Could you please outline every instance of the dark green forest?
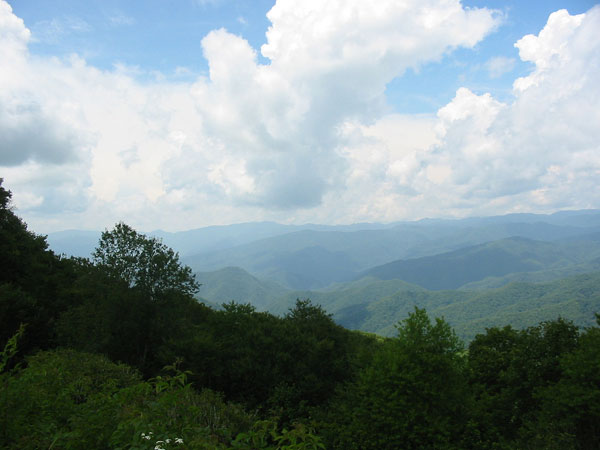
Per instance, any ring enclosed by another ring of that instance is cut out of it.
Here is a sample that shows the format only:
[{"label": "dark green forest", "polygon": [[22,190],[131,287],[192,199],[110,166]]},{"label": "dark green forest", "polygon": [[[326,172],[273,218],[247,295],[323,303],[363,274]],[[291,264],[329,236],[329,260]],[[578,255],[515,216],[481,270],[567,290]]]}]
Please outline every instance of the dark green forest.
[{"label": "dark green forest", "polygon": [[526,328],[492,327],[477,335],[466,345],[443,318],[431,318],[425,309],[414,308],[396,324],[396,335],[388,338],[343,328],[320,306],[301,298],[282,316],[257,311],[251,304],[229,303],[217,311],[194,299],[199,287],[190,269],[179,262],[179,255],[155,238],[146,237],[122,222],[103,233],[91,259],[60,256],[49,250],[45,237],[32,233],[11,208],[11,194],[0,182],[0,447],[12,449],[432,449],[600,449],[600,316],[596,315],[596,326],[581,328],[559,317]]}]

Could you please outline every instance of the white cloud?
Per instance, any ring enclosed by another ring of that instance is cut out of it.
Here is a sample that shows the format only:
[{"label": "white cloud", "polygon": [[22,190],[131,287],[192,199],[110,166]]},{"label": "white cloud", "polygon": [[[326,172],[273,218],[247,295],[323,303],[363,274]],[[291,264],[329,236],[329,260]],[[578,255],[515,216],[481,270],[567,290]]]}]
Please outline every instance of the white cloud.
[{"label": "white cloud", "polygon": [[116,26],[130,26],[135,24],[136,22],[135,18],[132,17],[124,14],[120,12],[117,13],[109,17],[109,21],[111,25]]},{"label": "white cloud", "polygon": [[519,56],[524,61],[535,63],[535,70],[533,74],[516,80],[514,86],[518,90],[524,90],[533,85],[539,84],[544,78],[546,73],[566,66],[573,55],[570,51],[569,44],[584,19],[584,14],[572,16],[564,9],[551,14],[546,25],[538,36],[532,35],[525,36],[514,45],[519,49]]},{"label": "white cloud", "polygon": [[[346,156],[352,167],[347,192],[332,192],[325,197],[324,207],[319,210],[323,219],[347,221],[428,217],[480,215],[529,211],[547,212],[565,208],[597,208],[600,202],[600,191],[597,186],[600,175],[600,86],[596,81],[600,70],[600,42],[593,37],[600,27],[600,6],[583,15],[570,17],[564,10],[553,14],[542,32],[536,36],[530,36],[516,44],[522,51],[521,58],[537,63],[530,75],[515,82],[514,102],[501,103],[488,94],[478,95],[465,88],[460,88],[451,102],[439,110],[437,118],[389,116],[357,134],[365,140],[362,147],[354,141]],[[407,142],[401,138],[403,134],[421,137],[420,141]],[[385,122],[394,124],[395,134],[381,126]],[[380,133],[369,131],[379,127]]]},{"label": "white cloud", "polygon": [[488,203],[490,199],[510,199],[511,208],[518,210],[597,207],[600,197],[600,192],[595,186],[600,175],[600,112],[597,107],[600,93],[597,77],[600,72],[600,44],[594,35],[600,26],[600,8],[596,7],[584,15],[570,16],[564,9],[551,15],[545,28],[536,36],[528,35],[517,43],[521,58],[535,63],[535,68],[529,76],[516,80],[514,86],[515,100],[510,104],[499,103],[488,94],[477,95],[464,88],[459,89],[454,100],[439,111],[438,136],[441,143],[434,148],[425,164],[432,165],[442,162],[453,171],[451,176],[429,187],[433,191],[452,191],[455,198],[450,202],[469,212],[491,210],[498,205]]},{"label": "white cloud", "polygon": [[516,62],[515,58],[511,58],[500,56],[489,59],[486,63],[485,66],[488,71],[491,78],[498,78],[503,75],[510,72],[514,69]]},{"label": "white cloud", "polygon": [[375,8],[360,1],[342,2],[301,2],[279,1],[267,15],[272,24],[267,33],[267,43],[261,49],[262,55],[272,60],[270,65],[258,65],[256,52],[246,41],[223,30],[212,31],[203,41],[203,49],[210,68],[209,79],[199,81],[194,90],[207,132],[223,143],[223,148],[236,159],[236,164],[243,164],[245,176],[253,179],[251,195],[246,196],[247,201],[264,207],[289,208],[318,206],[325,192],[342,187],[349,168],[347,160],[336,150],[348,145],[339,129],[348,121],[373,121],[385,111],[385,85],[408,69],[438,59],[457,46],[472,47],[497,25],[495,14],[486,10],[463,10],[458,2],[416,2],[402,6],[394,1],[380,1]]},{"label": "white cloud", "polygon": [[38,22],[33,26],[33,41],[56,44],[67,36],[74,33],[85,33],[91,31],[92,29],[91,25],[81,18],[72,16],[67,16],[59,18],[55,18]]},{"label": "white cloud", "polygon": [[0,56],[2,56],[2,61],[11,65],[22,59],[22,55],[26,52],[27,44],[30,39],[31,35],[30,31],[26,28],[23,21],[12,13],[12,9],[8,3],[0,1],[0,41],[2,44],[0,47]]},{"label": "white cloud", "polygon": [[598,56],[598,8],[574,19],[565,12],[556,13],[538,36],[528,36],[517,43],[522,58],[537,65],[531,75],[515,82],[515,103],[505,104],[461,88],[453,101],[433,116],[389,115],[385,100],[385,85],[408,70],[439,59],[457,47],[473,47],[500,23],[496,13],[483,9],[463,9],[459,1],[382,1],[368,5],[362,1],[278,1],[268,15],[272,23],[261,51],[270,64],[259,64],[257,54],[247,41],[222,29],[210,32],[202,41],[202,51],[209,64],[209,73],[190,83],[175,83],[159,77],[153,82],[138,82],[136,73],[123,66],[108,72],[96,69],[77,56],[61,60],[31,56],[26,49],[30,33],[5,2],[0,0],[0,55],[5,63],[0,68],[0,163],[6,186],[19,194],[14,198],[31,223],[45,229],[73,227],[102,228],[122,219],[141,229],[184,229],[208,224],[263,219],[334,222],[370,221],[458,214],[585,205],[598,200],[592,181],[598,177]]}]

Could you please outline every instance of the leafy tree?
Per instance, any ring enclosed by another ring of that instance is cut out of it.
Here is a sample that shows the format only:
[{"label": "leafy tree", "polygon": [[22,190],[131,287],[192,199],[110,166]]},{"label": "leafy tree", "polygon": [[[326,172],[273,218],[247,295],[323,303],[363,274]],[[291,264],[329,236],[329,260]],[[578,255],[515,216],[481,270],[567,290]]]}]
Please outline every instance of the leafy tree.
[{"label": "leafy tree", "polygon": [[215,311],[207,317],[206,323],[196,326],[196,342],[191,347],[186,360],[193,361],[191,368],[197,378],[197,383],[226,393],[227,398],[242,403],[251,408],[257,408],[266,401],[276,384],[281,380],[283,368],[288,360],[284,354],[286,334],[281,319],[265,312],[258,312],[249,304],[232,303],[223,305],[223,311]]},{"label": "leafy tree", "polygon": [[58,316],[55,327],[58,344],[82,351],[105,354],[115,361],[121,361],[136,367],[147,377],[154,376],[167,364],[179,357],[189,354],[194,335],[198,333],[198,325],[205,322],[206,316],[213,312],[190,296],[175,291],[165,291],[153,299],[143,290],[129,287],[128,283],[111,275],[104,267],[82,261],[78,267],[79,275],[70,287],[69,293],[73,298],[70,308]]},{"label": "leafy tree", "polygon": [[344,387],[332,408],[335,420],[329,432],[331,446],[350,449],[377,449],[460,448],[467,421],[468,394],[464,373],[464,359],[462,344],[447,323],[439,318],[432,324],[424,310],[416,308],[408,318],[398,325],[398,337],[387,341],[373,358],[373,362],[361,372],[357,381]]},{"label": "leafy tree", "polygon": [[137,232],[129,226],[121,222],[115,225],[113,230],[103,232],[98,246],[93,255],[93,262],[107,269],[112,276],[122,279],[132,287],[136,287],[149,295],[153,299],[170,291],[174,291],[186,295],[191,296],[198,291],[199,286],[189,267],[181,265],[178,254],[155,238],[150,238]]},{"label": "leafy tree", "polygon": [[313,304],[309,299],[303,300],[298,299],[294,307],[290,309],[283,322],[284,332],[282,339],[285,344],[283,351],[287,362],[282,368],[282,378],[269,400],[274,407],[281,406],[283,418],[290,419],[309,416],[310,408],[322,405],[329,401],[335,391],[335,387],[338,383],[349,380],[353,374],[351,370],[351,359],[350,332],[334,322],[331,316],[319,305]]},{"label": "leafy tree", "polygon": [[[532,441],[538,444],[539,448],[558,449],[581,449],[590,450],[600,448],[600,327],[593,327],[588,329],[580,336],[577,347],[571,351],[561,354],[559,368],[563,375],[558,382],[550,385],[538,391],[538,396],[541,401],[540,413],[534,431]],[[596,315],[598,325],[600,325],[600,316]]]},{"label": "leafy tree", "polygon": [[21,324],[29,324],[28,330],[20,345],[21,353],[25,354],[36,348],[48,348],[54,343],[53,326],[57,315],[68,307],[68,299],[63,296],[63,289],[74,280],[75,275],[70,261],[56,256],[48,247],[44,236],[40,236],[28,230],[27,226],[11,209],[11,192],[4,189],[0,177],[0,345],[2,345],[14,334]]},{"label": "leafy tree", "polygon": [[578,330],[571,322],[560,319],[518,331],[509,326],[502,329],[494,328],[488,329],[486,333],[477,336],[469,346],[469,361],[471,388],[475,396],[474,415],[481,435],[485,442],[481,447],[497,448],[498,444],[505,448],[520,446],[519,442],[531,442],[537,433],[535,424],[542,408],[539,393],[558,382],[564,374],[560,364],[561,358],[576,349],[578,340]]},{"label": "leafy tree", "polygon": [[280,429],[275,420],[257,420],[256,414],[249,414],[239,405],[225,401],[221,394],[207,389],[195,390],[187,381],[188,372],[180,370],[177,362],[165,369],[168,373],[143,382],[136,371],[125,365],[112,363],[103,356],[69,350],[54,350],[39,353],[28,358],[28,366],[21,371],[0,375],[4,383],[0,400],[0,433],[2,448],[17,449],[59,448],[64,449],[92,448],[96,449],[125,448],[221,449],[234,448],[248,450],[262,448],[272,450],[324,449],[322,443],[311,427],[299,424],[290,429]]}]

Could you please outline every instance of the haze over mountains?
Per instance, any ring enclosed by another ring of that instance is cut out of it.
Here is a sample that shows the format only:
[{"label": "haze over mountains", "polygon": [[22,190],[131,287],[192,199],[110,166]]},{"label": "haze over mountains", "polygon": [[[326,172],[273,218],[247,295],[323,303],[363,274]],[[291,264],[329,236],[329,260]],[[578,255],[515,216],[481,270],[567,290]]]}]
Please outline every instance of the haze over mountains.
[{"label": "haze over mountains", "polygon": [[[358,224],[346,226],[302,225],[283,225],[269,222],[210,227],[175,233],[157,231],[150,233],[180,253],[183,262],[193,268],[202,285],[199,296],[213,306],[230,301],[253,304],[257,309],[283,313],[299,298],[309,298],[325,307],[339,323],[348,327],[384,334],[394,334],[393,324],[405,317],[414,306],[426,307],[431,314],[444,315],[463,337],[471,337],[486,326],[511,320],[523,326],[563,313],[582,324],[593,323],[593,311],[600,311],[600,210],[563,211],[549,215],[523,214],[456,220],[427,220],[389,224]],[[96,245],[100,232],[73,230],[50,234],[47,241],[55,252],[87,257]],[[587,285],[586,295],[577,294],[579,284]]]}]

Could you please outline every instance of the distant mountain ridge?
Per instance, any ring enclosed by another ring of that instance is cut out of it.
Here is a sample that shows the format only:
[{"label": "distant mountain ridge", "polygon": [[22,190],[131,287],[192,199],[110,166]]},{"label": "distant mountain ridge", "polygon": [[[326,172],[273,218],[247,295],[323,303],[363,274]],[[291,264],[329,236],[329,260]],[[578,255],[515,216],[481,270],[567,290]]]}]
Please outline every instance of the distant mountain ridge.
[{"label": "distant mountain ridge", "polygon": [[[167,232],[160,230],[143,233],[161,239],[164,243],[175,250],[182,256],[192,253],[216,251],[283,234],[304,230],[327,231],[347,231],[385,229],[393,226],[393,224],[361,223],[348,225],[339,225],[335,226],[314,224],[296,225],[288,225],[271,222],[250,222],[237,224],[218,226],[213,226],[177,232]],[[59,254],[66,254],[70,256],[88,257],[97,245],[101,235],[102,231],[78,230],[66,230],[47,234],[47,240],[52,250]]]},{"label": "distant mountain ridge", "polygon": [[[551,242],[600,232],[600,210],[586,210],[554,213],[550,215],[520,214],[482,218],[450,219],[429,219],[413,222],[400,222],[389,224],[361,224],[337,226],[313,225],[283,225],[270,222],[251,223],[211,227],[175,233],[156,231],[150,234],[161,238],[165,244],[178,251],[184,263],[189,265],[194,271],[209,272],[228,267],[240,267],[261,280],[269,280],[291,289],[322,289],[334,283],[350,281],[372,268],[400,260],[428,257],[511,237],[520,237]],[[55,252],[87,257],[97,244],[100,232],[74,230],[49,234],[48,240],[50,246]],[[489,276],[502,277],[507,271],[496,273],[489,271]],[[446,283],[437,288],[456,287]]]},{"label": "distant mountain ridge", "polygon": [[[344,232],[307,230],[272,237],[219,251],[200,253],[186,257],[184,261],[196,271],[209,271],[228,266],[238,266],[262,279],[269,279],[292,289],[322,289],[332,283],[348,281],[364,275],[371,268],[398,260],[431,256],[506,238],[515,237],[551,241],[587,235],[599,231],[598,220],[599,214],[586,214],[588,223],[575,214],[571,217],[577,224],[590,223],[589,227],[545,223],[537,216],[538,222],[524,223],[509,223],[505,217],[499,217],[500,224],[491,219],[466,219],[462,221],[433,221],[396,225],[388,229],[351,231]],[[490,270],[490,275],[500,275]],[[561,218],[560,222],[565,222],[566,218]],[[535,270],[534,266],[526,270]]]},{"label": "distant mountain ridge", "polygon": [[382,280],[399,279],[433,290],[450,289],[457,289],[466,284],[479,281],[489,277],[501,277],[509,274],[566,268],[578,264],[590,263],[600,257],[600,242],[593,243],[588,241],[583,245],[573,245],[573,241],[542,242],[520,237],[513,237],[461,249],[433,256],[395,261],[368,270],[357,277],[371,276]]}]

